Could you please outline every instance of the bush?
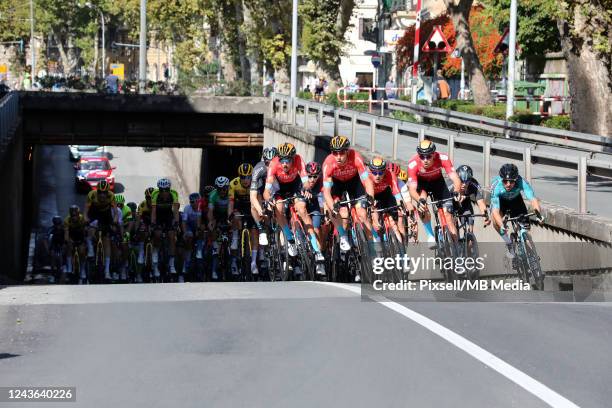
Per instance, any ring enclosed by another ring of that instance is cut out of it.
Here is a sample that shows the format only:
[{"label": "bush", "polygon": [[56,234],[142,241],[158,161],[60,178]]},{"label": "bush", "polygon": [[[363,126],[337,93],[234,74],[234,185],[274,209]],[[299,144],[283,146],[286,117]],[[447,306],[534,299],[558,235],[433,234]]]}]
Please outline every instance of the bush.
[{"label": "bush", "polygon": [[540,125],[542,119],[539,115],[535,115],[528,111],[519,111],[509,118],[509,121],[523,124],[532,125]]},{"label": "bush", "polygon": [[407,112],[399,111],[393,111],[392,114],[393,118],[404,121],[413,122],[411,123],[416,123],[418,122],[416,118],[413,114]]},{"label": "bush", "polygon": [[401,95],[399,98],[399,100],[404,101],[411,102],[411,96],[409,95]]},{"label": "bush", "polygon": [[506,116],[506,109],[505,105],[493,105],[491,106],[487,106],[483,107],[483,115],[489,118],[504,120]]},{"label": "bush", "polygon": [[554,116],[542,121],[541,125],[546,127],[565,130],[570,130],[571,126],[571,118],[565,114],[560,116]]},{"label": "bush", "polygon": [[326,103],[333,106],[338,107],[340,106],[340,103],[337,97],[336,93],[330,93],[325,96],[325,103]]},{"label": "bush", "polygon": [[299,98],[307,100],[311,100],[313,97],[312,93],[307,91],[299,91],[297,95],[298,97]]}]

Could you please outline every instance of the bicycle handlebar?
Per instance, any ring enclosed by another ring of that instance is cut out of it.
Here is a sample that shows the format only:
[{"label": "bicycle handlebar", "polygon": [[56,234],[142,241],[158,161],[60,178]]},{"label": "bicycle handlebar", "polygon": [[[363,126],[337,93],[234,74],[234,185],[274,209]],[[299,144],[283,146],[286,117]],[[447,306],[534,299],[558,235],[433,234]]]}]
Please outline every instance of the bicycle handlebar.
[{"label": "bicycle handlebar", "polygon": [[341,205],[354,203],[360,201],[367,199],[367,196],[365,195],[361,195],[363,196],[354,199],[344,200],[346,201],[341,201],[335,202],[340,205]]}]

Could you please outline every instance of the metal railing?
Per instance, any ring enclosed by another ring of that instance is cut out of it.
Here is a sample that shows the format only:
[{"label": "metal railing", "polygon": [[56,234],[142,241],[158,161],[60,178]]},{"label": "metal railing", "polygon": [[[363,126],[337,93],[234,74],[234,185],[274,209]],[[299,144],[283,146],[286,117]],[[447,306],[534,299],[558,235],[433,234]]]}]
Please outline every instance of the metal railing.
[{"label": "metal railing", "polygon": [[[544,151],[535,143],[524,147],[524,141],[516,142],[511,140],[423,125],[336,107],[329,105],[273,93],[271,97],[271,111],[274,118],[282,120],[291,125],[296,125],[297,112],[301,107],[304,112],[316,111],[318,120],[318,133],[323,135],[323,116],[333,117],[333,133],[337,136],[341,121],[350,122],[350,138],[353,145],[357,144],[357,126],[365,124],[370,128],[369,146],[362,146],[375,152],[377,133],[379,129],[391,130],[392,134],[392,159],[397,160],[400,134],[422,140],[426,137],[438,142],[446,144],[449,156],[453,160],[456,149],[470,150],[482,153],[484,180],[491,180],[491,156],[520,157],[524,164],[523,174],[528,181],[532,181],[533,167],[541,164],[568,169],[575,169],[578,181],[577,209],[581,213],[587,213],[587,173],[612,175],[612,160],[608,154],[601,158],[591,153],[588,158],[584,153],[572,148],[560,148],[555,151]],[[309,130],[308,115],[304,115],[304,128]]]},{"label": "metal railing", "polygon": [[7,144],[9,143],[12,136],[11,132],[17,123],[19,114],[19,100],[17,92],[10,92],[0,100],[0,151],[3,151]]},{"label": "metal railing", "polygon": [[387,100],[385,102],[390,110],[402,111],[430,119],[445,121],[457,125],[487,131],[508,138],[518,138],[537,143],[543,143],[579,149],[591,152],[612,152],[612,138],[591,134],[575,132],[558,129],[509,122],[504,120],[494,119],[478,115],[469,114],[441,108],[431,107],[398,100]]}]

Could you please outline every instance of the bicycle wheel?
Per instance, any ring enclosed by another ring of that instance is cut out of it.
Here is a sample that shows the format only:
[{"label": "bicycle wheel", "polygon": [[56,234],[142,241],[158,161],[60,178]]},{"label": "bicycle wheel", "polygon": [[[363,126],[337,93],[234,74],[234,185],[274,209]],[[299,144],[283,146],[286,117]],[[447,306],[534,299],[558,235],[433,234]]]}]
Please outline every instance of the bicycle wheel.
[{"label": "bicycle wheel", "polygon": [[[478,244],[475,236],[471,233],[467,232],[464,239],[463,246],[463,257],[470,258],[474,260],[479,257],[479,253]],[[472,281],[479,279],[480,271],[474,264],[473,268],[466,269],[466,274],[468,279]]]},{"label": "bicycle wheel", "polygon": [[363,226],[359,224],[353,227],[356,233],[355,247],[357,252],[357,264],[359,272],[362,282],[370,283],[373,282],[374,278],[372,270],[372,266],[369,252],[368,243]]},{"label": "bicycle wheel", "polygon": [[535,245],[529,233],[525,233],[523,237],[522,245],[523,243],[527,268],[534,281],[532,285],[534,289],[539,290],[544,290],[544,277],[545,275],[541,267],[539,254],[538,256]]},{"label": "bicycle wheel", "polygon": [[241,281],[252,281],[253,279],[251,268],[251,257],[250,236],[250,232],[248,229],[244,229],[240,232],[241,240],[240,256],[241,258]]},{"label": "bicycle wheel", "polygon": [[288,247],[287,242],[284,237],[281,231],[277,230],[275,235],[277,247],[279,251],[279,265],[280,279],[283,281],[288,281],[290,276],[290,258],[288,252]]},{"label": "bicycle wheel", "polygon": [[331,239],[329,239],[328,243],[329,257],[326,257],[327,268],[326,268],[329,272],[329,282],[338,282],[339,270],[341,264],[341,260],[339,255],[340,251],[338,239],[338,235],[332,235]]},{"label": "bicycle wheel", "polygon": [[[457,244],[453,240],[450,231],[446,230],[444,233],[444,244],[446,256],[447,260],[449,258],[453,260],[451,267],[444,267],[447,282],[452,282],[457,279],[458,279],[458,275],[454,269],[455,260],[458,256]],[[448,263],[445,258],[444,264],[446,265]]]}]

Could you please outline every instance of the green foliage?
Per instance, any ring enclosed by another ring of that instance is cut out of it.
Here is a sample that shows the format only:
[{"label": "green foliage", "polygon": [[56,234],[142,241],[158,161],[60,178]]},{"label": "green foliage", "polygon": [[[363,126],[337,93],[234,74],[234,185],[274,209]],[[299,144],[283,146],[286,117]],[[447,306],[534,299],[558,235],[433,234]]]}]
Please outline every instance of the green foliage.
[{"label": "green foliage", "polygon": [[566,115],[561,115],[559,116],[554,116],[543,121],[542,121],[541,125],[546,127],[565,130],[570,130],[571,124],[571,118]]},{"label": "green foliage", "polygon": [[271,66],[276,70],[282,69],[287,66],[287,61],[290,56],[291,50],[290,43],[280,33],[270,38],[261,38],[261,50],[265,59],[270,62]]},{"label": "green foliage", "polygon": [[509,122],[515,122],[523,124],[532,125],[540,125],[542,119],[539,115],[535,115],[527,111],[518,111],[520,112],[515,112],[515,114],[509,118]]},{"label": "green foliage", "polygon": [[297,93],[297,97],[303,99],[307,100],[311,100],[313,98],[313,94],[310,92],[304,91],[300,91]]},{"label": "green foliage", "polygon": [[325,103],[337,107],[341,106],[341,105],[340,101],[339,101],[336,93],[330,93],[325,96]]},{"label": "green foliage", "polygon": [[405,121],[416,123],[418,122],[416,118],[413,114],[407,112],[399,111],[393,111],[392,114],[393,118],[400,120]]}]

